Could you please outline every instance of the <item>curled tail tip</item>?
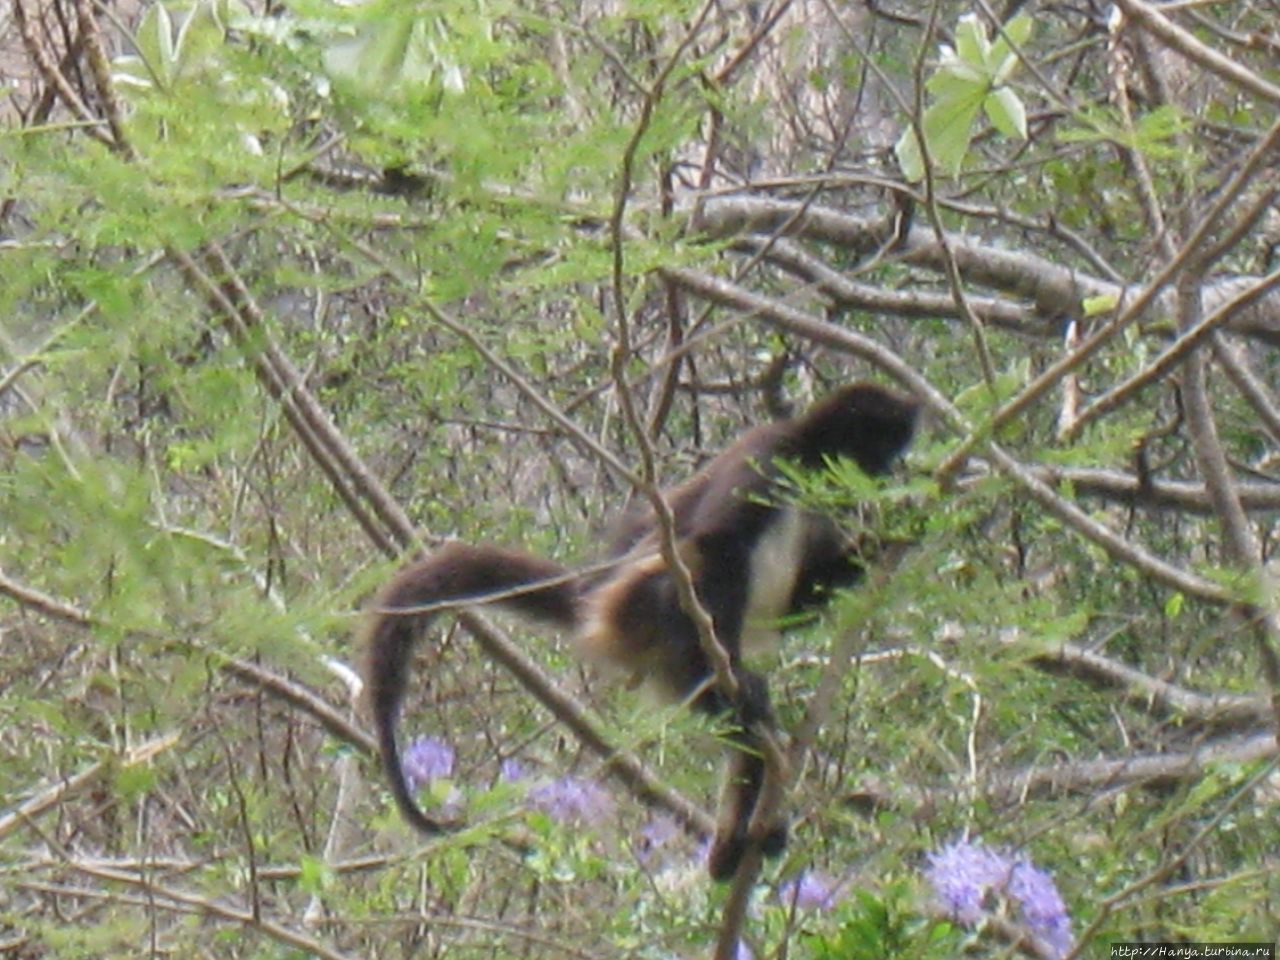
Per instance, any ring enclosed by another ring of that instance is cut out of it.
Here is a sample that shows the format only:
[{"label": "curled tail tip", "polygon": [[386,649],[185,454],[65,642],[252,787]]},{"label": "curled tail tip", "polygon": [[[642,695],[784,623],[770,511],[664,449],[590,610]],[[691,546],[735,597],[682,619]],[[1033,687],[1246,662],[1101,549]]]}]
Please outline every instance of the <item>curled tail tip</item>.
[{"label": "curled tail tip", "polygon": [[416,802],[401,763],[397,734],[398,717],[406,686],[405,674],[412,646],[418,632],[418,624],[411,618],[401,617],[377,607],[388,605],[384,600],[370,612],[363,631],[362,646],[364,688],[362,693],[364,708],[374,724],[384,775],[401,816],[410,825],[427,836],[443,832],[443,826],[423,812]]},{"label": "curled tail tip", "polygon": [[443,821],[428,816],[415,801],[402,774],[399,785],[393,781],[393,792],[402,818],[418,832],[428,836],[435,836],[449,831],[453,826]]},{"label": "curled tail tip", "polygon": [[398,809],[403,819],[419,832],[428,835],[436,835],[447,831],[448,825],[444,822],[428,816],[417,803],[402,764],[396,736],[396,710],[387,710],[384,702],[379,709],[375,709],[374,718],[377,729],[380,755],[385,776]]}]

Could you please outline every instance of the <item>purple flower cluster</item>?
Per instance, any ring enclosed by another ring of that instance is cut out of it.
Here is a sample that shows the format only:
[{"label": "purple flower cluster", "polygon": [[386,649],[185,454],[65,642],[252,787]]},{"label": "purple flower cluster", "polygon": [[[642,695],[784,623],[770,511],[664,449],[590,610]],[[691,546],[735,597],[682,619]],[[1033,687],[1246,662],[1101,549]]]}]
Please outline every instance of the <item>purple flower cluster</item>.
[{"label": "purple flower cluster", "polygon": [[1066,906],[1051,876],[1026,859],[1014,864],[1007,888],[1009,895],[1020,904],[1023,919],[1034,937],[1057,957],[1065,956],[1072,949],[1074,942]]},{"label": "purple flower cluster", "polygon": [[606,789],[593,781],[582,778],[570,776],[539,785],[529,791],[528,798],[533,805],[558,821],[594,824],[601,822],[614,812],[613,798]]},{"label": "purple flower cluster", "polygon": [[500,782],[507,783],[516,783],[525,779],[528,774],[524,765],[520,760],[513,758],[508,758],[501,761],[499,776]]},{"label": "purple flower cluster", "polygon": [[448,743],[438,737],[424,737],[416,740],[403,752],[402,767],[410,789],[414,791],[437,780],[449,778],[452,774],[455,761],[454,750]]},{"label": "purple flower cluster", "polygon": [[641,863],[648,863],[657,852],[679,838],[683,831],[674,818],[668,815],[660,814],[649,820],[641,829],[634,845],[636,856]]},{"label": "purple flower cluster", "polygon": [[841,884],[822,872],[805,872],[780,884],[777,890],[778,899],[784,906],[807,910],[826,911],[834,908],[845,895]]},{"label": "purple flower cluster", "polygon": [[[598,824],[614,812],[614,800],[606,788],[591,780],[570,776],[532,786],[526,793],[529,804],[560,822],[578,824]],[[422,737],[413,741],[402,753],[401,764],[408,787],[414,791],[452,777],[455,766],[455,751],[448,742],[438,737]],[[506,758],[500,763],[499,782],[510,784],[523,783],[529,776],[526,766],[516,758]],[[645,838],[652,849],[661,846],[679,831],[673,820],[669,826],[656,822],[645,830]],[[448,796],[439,801],[447,808],[457,808],[463,795],[451,786]]]},{"label": "purple flower cluster", "polygon": [[961,840],[929,854],[925,876],[933,888],[937,898],[949,915],[969,926],[976,925],[989,911],[998,897],[1005,897],[1018,907],[1020,917],[1028,932],[1049,956],[1062,957],[1069,953],[1074,943],[1066,906],[1051,876],[1025,858],[1015,859],[983,845]]}]

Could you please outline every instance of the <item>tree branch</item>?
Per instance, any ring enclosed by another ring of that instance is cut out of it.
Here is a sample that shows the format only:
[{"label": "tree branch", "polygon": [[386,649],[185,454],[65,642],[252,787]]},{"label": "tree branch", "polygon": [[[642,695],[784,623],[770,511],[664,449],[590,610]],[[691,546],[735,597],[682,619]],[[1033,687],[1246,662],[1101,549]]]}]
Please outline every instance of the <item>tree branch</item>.
[{"label": "tree branch", "polygon": [[[971,237],[948,232],[946,238],[963,278],[969,283],[994,289],[1029,302],[1043,326],[1025,322],[1022,329],[1045,337],[1057,336],[1062,317],[1081,317],[1085,298],[1110,299],[1127,306],[1125,323],[1156,313],[1173,313],[1172,295],[1160,293],[1168,277],[1149,289],[1140,285],[1128,285],[1054,263],[1040,256],[983,243]],[[736,195],[703,199],[691,224],[713,238],[782,232],[785,236],[830,244],[857,258],[868,256],[882,245],[885,228],[882,220],[859,217],[813,203],[804,208],[799,201]],[[1225,325],[1233,332],[1280,346],[1280,295],[1273,291],[1239,310]],[[942,250],[930,232],[918,227],[908,232],[901,248],[904,262],[940,273],[945,266]],[[1212,312],[1258,281],[1257,277],[1230,277],[1210,281],[1202,290],[1205,310]],[[1245,173],[1224,186],[1233,200],[1280,139],[1275,126],[1254,147]],[[1222,196],[1214,195],[1223,210]]]},{"label": "tree branch", "polygon": [[1202,68],[1217,75],[1228,82],[1275,104],[1280,104],[1280,88],[1232,59],[1221,54],[1204,44],[1188,31],[1178,26],[1161,13],[1141,0],[1117,0],[1117,5],[1130,17],[1163,42]]}]

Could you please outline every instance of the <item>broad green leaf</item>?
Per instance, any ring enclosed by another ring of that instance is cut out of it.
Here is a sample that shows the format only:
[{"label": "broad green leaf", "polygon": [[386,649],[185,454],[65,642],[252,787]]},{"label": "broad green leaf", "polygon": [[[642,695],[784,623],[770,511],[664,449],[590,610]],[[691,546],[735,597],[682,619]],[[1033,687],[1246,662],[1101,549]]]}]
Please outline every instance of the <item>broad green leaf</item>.
[{"label": "broad green leaf", "polygon": [[984,109],[989,119],[999,132],[1007,137],[1025,139],[1027,135],[1025,106],[1015,92],[1010,87],[1001,87],[986,97],[984,101]]},{"label": "broad green leaf", "polygon": [[180,27],[175,45],[176,73],[191,79],[218,62],[225,43],[225,28],[212,0],[201,0],[188,14]]},{"label": "broad green leaf", "polygon": [[321,894],[331,885],[332,877],[332,872],[324,861],[313,856],[303,855],[299,861],[299,872],[298,883],[301,890],[313,894]]},{"label": "broad green leaf", "polygon": [[967,87],[976,87],[985,91],[991,84],[985,69],[957,60],[949,60],[940,66],[938,70],[926,81],[925,86],[928,91],[940,97],[956,95],[958,91]]},{"label": "broad green leaf", "polygon": [[349,81],[365,92],[386,97],[402,93],[411,93],[438,81],[449,92],[460,92],[466,87],[461,67],[441,51],[442,41],[447,39],[444,26],[429,19],[415,16],[399,16],[368,24],[356,35],[330,44],[325,56],[326,67],[333,74]]},{"label": "broad green leaf", "polygon": [[969,145],[973,120],[981,107],[983,96],[981,91],[971,88],[966,95],[942,99],[926,110],[922,125],[931,157],[937,166],[953,175],[959,172]]},{"label": "broad green leaf", "polygon": [[894,150],[905,179],[909,182],[918,182],[924,178],[925,173],[922,155],[914,127],[907,127],[896,143]]},{"label": "broad green leaf", "polygon": [[985,29],[974,14],[967,14],[961,18],[957,25],[955,38],[956,42],[955,53],[960,60],[976,68],[984,67],[986,54],[989,48],[989,43]]},{"label": "broad green leaf", "polygon": [[145,89],[150,89],[155,85],[152,73],[147,64],[141,57],[134,55],[123,55],[113,60],[113,79],[118,83]]},{"label": "broad green leaf", "polygon": [[1033,22],[1029,17],[1021,15],[1008,22],[997,35],[989,50],[987,63],[992,71],[993,79],[997,82],[1003,82],[1017,65],[1017,56],[1011,47],[1023,48],[1029,40],[1032,32]]}]

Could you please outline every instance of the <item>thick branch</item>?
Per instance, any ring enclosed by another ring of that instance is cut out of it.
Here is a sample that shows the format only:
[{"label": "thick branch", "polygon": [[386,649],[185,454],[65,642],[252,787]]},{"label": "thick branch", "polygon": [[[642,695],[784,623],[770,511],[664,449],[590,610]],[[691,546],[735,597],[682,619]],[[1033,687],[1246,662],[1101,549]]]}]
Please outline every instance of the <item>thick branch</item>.
[{"label": "thick branch", "polygon": [[[1177,510],[1199,514],[1211,514],[1214,508],[1202,484],[1184,481],[1153,481],[1146,486],[1134,475],[1102,468],[1085,468],[1046,466],[1031,468],[1036,476],[1048,483],[1069,484],[1077,496],[1097,496],[1110,501],[1151,509]],[[1252,511],[1268,511],[1280,509],[1280,484],[1260,482],[1242,482],[1235,487],[1243,508]]]},{"label": "thick branch", "polygon": [[[1197,781],[1212,766],[1224,764],[1245,764],[1276,757],[1280,750],[1274,734],[1265,732],[1209,741],[1191,750],[1163,753],[1139,754],[1129,757],[1064,762],[1052,765],[991,771],[976,784],[978,791],[993,804],[1019,806],[1031,799],[1066,793],[1098,796],[1099,792],[1134,786],[1164,786]],[[962,787],[942,786],[892,786],[870,779],[845,795],[846,802],[857,808],[885,806],[898,809],[931,808],[961,794],[967,799],[974,786],[966,782]]]},{"label": "thick branch", "polygon": [[[1145,286],[1118,284],[1098,276],[1061,266],[1040,256],[986,244],[965,235],[947,233],[945,238],[966,283],[994,289],[1032,304],[1040,323],[1021,321],[1021,330],[1055,337],[1062,317],[1081,317],[1085,298],[1109,298],[1118,303],[1133,304]],[[886,226],[879,220],[858,217],[818,205],[760,197],[732,196],[708,199],[701,205],[694,225],[714,238],[755,233],[768,235],[783,229],[787,236],[834,245],[856,257],[868,256],[881,246]],[[1224,326],[1233,332],[1280,346],[1280,293],[1272,291],[1235,311]],[[939,274],[945,267],[943,249],[929,229],[913,228],[902,243],[904,261]],[[1202,290],[1203,309],[1211,313],[1259,282],[1257,277],[1224,277],[1207,283]],[[1172,292],[1144,297],[1142,317],[1173,312]],[[1265,155],[1276,136],[1273,129],[1254,153]],[[1020,322],[1006,308],[997,316],[1012,323]]]},{"label": "thick branch", "polygon": [[1041,669],[1054,674],[1069,674],[1093,683],[1123,690],[1130,698],[1156,707],[1165,713],[1190,720],[1202,726],[1218,729],[1229,728],[1258,728],[1270,719],[1270,705],[1264,697],[1226,694],[1208,695],[1193,691],[1150,675],[1105,656],[1072,644],[1063,644],[1050,651],[1033,656],[1031,662]]},{"label": "thick branch", "polygon": [[[812,285],[839,307],[909,318],[937,318],[960,319],[961,315],[954,298],[949,294],[918,290],[897,290],[853,281],[795,243],[784,240],[769,241],[750,235],[735,243],[735,247],[765,259],[770,263]],[[968,300],[971,309],[982,322],[1028,336],[1047,337],[1054,334],[1058,325],[1057,320],[1040,318],[1029,306],[994,297],[970,296]]]},{"label": "thick branch", "polygon": [[[1276,608],[1276,589],[1262,563],[1261,547],[1236,492],[1233,478],[1220,439],[1205,380],[1208,350],[1194,350],[1187,359],[1182,380],[1182,398],[1186,422],[1206,489],[1223,531],[1223,548],[1226,559],[1256,585],[1257,599],[1240,604],[1238,609],[1252,628],[1263,676],[1269,687],[1274,719],[1280,729],[1280,654],[1276,651],[1280,640],[1280,614]],[[1187,275],[1179,285],[1179,326],[1184,332],[1194,329],[1202,319],[1194,275]]]},{"label": "thick branch", "polygon": [[1220,53],[1198,40],[1193,34],[1172,22],[1165,15],[1141,0],[1118,0],[1118,6],[1129,16],[1158,38],[1166,45],[1176,50],[1195,64],[1227,81],[1271,102],[1280,105],[1280,88],[1242,65],[1237,61]]}]

